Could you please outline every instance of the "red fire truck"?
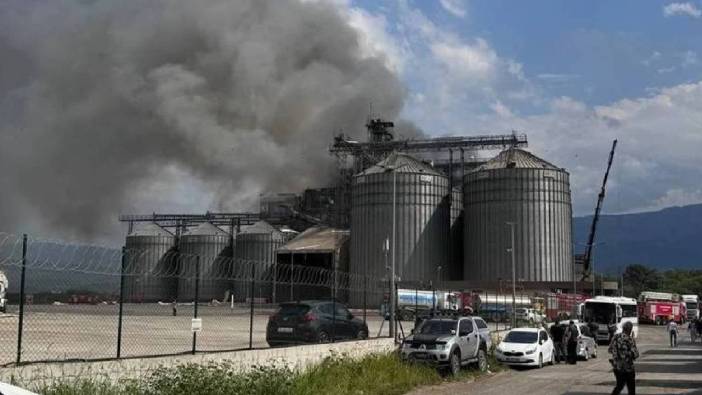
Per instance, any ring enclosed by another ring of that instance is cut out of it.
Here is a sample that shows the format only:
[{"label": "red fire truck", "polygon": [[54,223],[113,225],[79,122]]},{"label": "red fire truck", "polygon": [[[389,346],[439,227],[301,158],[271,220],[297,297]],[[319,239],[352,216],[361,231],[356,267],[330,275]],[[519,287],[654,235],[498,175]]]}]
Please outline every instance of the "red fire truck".
[{"label": "red fire truck", "polygon": [[578,305],[583,303],[589,297],[583,294],[563,293],[548,293],[543,295],[544,300],[546,317],[551,321],[556,321],[560,319],[571,318],[575,318],[577,314],[576,310]]},{"label": "red fire truck", "polygon": [[686,310],[684,304],[680,300],[680,296],[672,293],[644,291],[640,295],[638,299],[639,320],[643,323],[654,323],[658,325],[662,325],[666,323],[671,315],[676,322],[683,323],[685,319]]}]

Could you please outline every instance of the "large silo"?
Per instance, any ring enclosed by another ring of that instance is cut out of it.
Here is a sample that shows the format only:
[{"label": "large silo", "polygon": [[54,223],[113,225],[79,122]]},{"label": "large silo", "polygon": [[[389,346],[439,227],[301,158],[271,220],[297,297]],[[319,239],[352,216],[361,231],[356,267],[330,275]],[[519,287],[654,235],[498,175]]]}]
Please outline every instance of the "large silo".
[{"label": "large silo", "polygon": [[141,302],[170,301],[175,296],[177,283],[177,259],[174,251],[175,237],[163,228],[153,223],[149,223],[137,228],[126,237],[126,256],[124,272],[124,297],[126,302]]},{"label": "large silo", "polygon": [[[382,161],[353,177],[352,190],[350,272],[354,274],[365,275],[374,283],[369,286],[376,290],[385,286],[378,281],[389,278],[386,263],[390,265],[392,258],[393,200],[395,200],[395,237],[396,275],[403,281],[429,281],[447,277],[449,222],[449,212],[447,203],[449,179],[431,166],[406,154],[394,153]],[[386,239],[390,241],[390,252],[386,254],[383,247]],[[352,303],[359,304],[359,294],[352,294]],[[375,293],[368,303],[377,303],[378,293]]]},{"label": "large silo", "polygon": [[502,152],[497,156],[464,177],[464,277],[468,280],[485,281],[512,280],[511,255],[507,250],[511,244],[510,223],[514,223],[516,279],[527,281],[572,281],[572,213],[569,177],[567,172],[523,150],[512,148]]},{"label": "large silo", "polygon": [[195,281],[197,277],[196,267],[199,259],[199,301],[209,301],[213,299],[221,300],[225,297],[225,292],[231,288],[230,276],[232,260],[231,255],[231,237],[228,233],[209,223],[203,223],[194,228],[190,229],[181,236],[179,244],[179,262],[178,301],[192,301],[195,296]]},{"label": "large silo", "polygon": [[[256,265],[256,275],[257,285],[254,292],[255,298],[273,299],[272,287],[274,279],[273,272],[277,256],[276,252],[286,241],[286,236],[280,231],[265,221],[260,221],[250,226],[245,228],[236,236],[235,265],[245,264],[246,268],[250,267],[247,263],[252,263]],[[244,300],[250,296],[250,281],[237,281],[234,285],[234,295],[237,300]]]}]

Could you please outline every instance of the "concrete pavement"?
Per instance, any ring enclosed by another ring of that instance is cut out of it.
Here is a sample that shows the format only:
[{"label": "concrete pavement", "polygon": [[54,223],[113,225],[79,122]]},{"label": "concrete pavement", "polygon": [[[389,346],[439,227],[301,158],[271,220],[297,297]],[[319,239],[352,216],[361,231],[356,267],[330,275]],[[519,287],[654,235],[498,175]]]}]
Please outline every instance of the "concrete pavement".
[{"label": "concrete pavement", "polygon": [[[410,393],[414,395],[425,394],[469,394],[501,395],[518,394],[555,395],[610,394],[616,382],[608,360],[607,345],[601,345],[598,350],[599,358],[585,362],[580,360],[577,365],[565,365],[547,366],[540,370],[530,369],[512,369],[468,383],[459,382],[417,389]],[[702,393],[702,343],[690,344],[689,337],[684,330],[678,348],[670,349],[664,328],[659,326],[641,326],[637,343],[641,356],[636,364],[638,394],[681,394]]]}]

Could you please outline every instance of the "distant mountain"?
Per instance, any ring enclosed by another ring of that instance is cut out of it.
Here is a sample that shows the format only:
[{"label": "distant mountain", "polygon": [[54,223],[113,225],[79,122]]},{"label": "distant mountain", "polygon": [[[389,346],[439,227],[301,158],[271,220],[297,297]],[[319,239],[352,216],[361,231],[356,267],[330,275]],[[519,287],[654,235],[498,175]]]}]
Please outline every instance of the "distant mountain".
[{"label": "distant mountain", "polygon": [[[619,268],[631,264],[642,264],[662,270],[675,268],[688,269],[702,269],[702,204],[667,208],[660,211],[617,215],[601,215],[596,235],[596,243],[602,242],[606,243],[595,247],[595,271],[603,270],[609,273],[617,273]],[[573,218],[575,243],[586,244],[592,220],[592,216]],[[576,252],[582,252],[585,246],[575,245]]]}]

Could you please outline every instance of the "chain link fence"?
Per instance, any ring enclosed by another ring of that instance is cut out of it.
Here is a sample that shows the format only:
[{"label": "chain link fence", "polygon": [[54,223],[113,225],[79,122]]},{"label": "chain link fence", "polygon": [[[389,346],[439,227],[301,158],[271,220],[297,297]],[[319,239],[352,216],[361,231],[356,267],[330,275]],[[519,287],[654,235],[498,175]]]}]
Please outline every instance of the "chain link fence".
[{"label": "chain link fence", "polygon": [[[371,279],[323,267],[274,264],[225,256],[200,255],[172,250],[149,262],[149,250],[109,248],[39,239],[0,232],[0,269],[7,277],[6,310],[0,316],[0,366],[53,361],[89,361],[138,357],[165,356],[201,352],[217,352],[268,347],[265,334],[268,319],[282,302],[305,300],[334,300],[349,306],[352,314],[367,323],[369,337],[389,336],[387,320],[379,312],[379,305],[388,295],[387,279]],[[353,294],[362,303],[348,304]]]}]

